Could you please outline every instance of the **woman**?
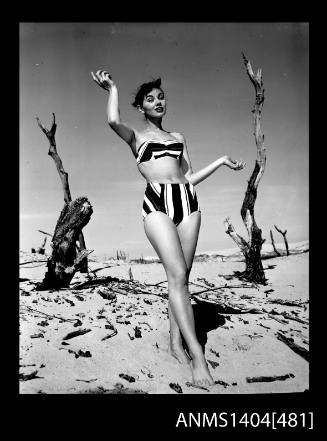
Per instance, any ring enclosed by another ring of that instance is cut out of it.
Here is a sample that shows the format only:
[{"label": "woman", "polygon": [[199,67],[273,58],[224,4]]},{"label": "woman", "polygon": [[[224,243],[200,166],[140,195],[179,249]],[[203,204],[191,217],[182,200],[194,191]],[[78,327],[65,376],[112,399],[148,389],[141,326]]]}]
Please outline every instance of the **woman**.
[{"label": "woman", "polygon": [[[170,324],[170,353],[181,363],[190,364],[194,384],[206,386],[215,384],[209,370],[202,349],[195,332],[194,317],[188,291],[188,281],[196,248],[201,220],[201,215],[194,186],[205,179],[221,166],[225,165],[234,170],[241,170],[246,163],[231,160],[228,156],[223,156],[197,172],[193,172],[184,136],[179,133],[166,131],[162,126],[162,119],[166,112],[166,99],[159,79],[141,85],[136,94],[133,104],[145,117],[145,130],[136,130],[125,124],[120,117],[117,86],[106,71],[100,70],[91,74],[95,82],[109,93],[107,109],[108,122],[110,126],[130,147],[135,157],[140,172],[147,182],[142,211],[145,233],[160,259],[166,272],[168,284],[168,309]],[[188,347],[187,353],[183,348],[182,334]]]}]

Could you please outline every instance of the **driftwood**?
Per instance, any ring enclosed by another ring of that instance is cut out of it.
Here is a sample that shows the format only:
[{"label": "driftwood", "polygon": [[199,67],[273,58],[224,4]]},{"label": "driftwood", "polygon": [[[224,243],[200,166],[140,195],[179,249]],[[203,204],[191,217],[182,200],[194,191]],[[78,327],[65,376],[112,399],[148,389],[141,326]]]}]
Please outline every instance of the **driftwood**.
[{"label": "driftwood", "polygon": [[118,375],[122,378],[129,382],[134,382],[136,381],[135,378],[127,374],[122,373]]},{"label": "driftwood", "polygon": [[153,329],[149,323],[145,322],[139,322],[139,324],[143,324],[148,326],[150,330],[154,330]]},{"label": "driftwood", "polygon": [[117,329],[115,329],[110,333],[106,335],[106,336],[101,339],[101,341],[103,341],[112,337],[116,335],[117,335],[118,332]]},{"label": "driftwood", "polygon": [[84,383],[89,383],[93,382],[97,380],[97,378],[93,378],[95,379],[86,380],[82,379],[77,379],[74,381],[86,382]]},{"label": "driftwood", "polygon": [[69,353],[73,353],[75,356],[75,358],[84,357],[92,357],[92,353],[91,355],[90,351],[84,351],[80,350],[77,352],[73,350],[69,349],[68,350]]},{"label": "driftwood", "polygon": [[261,382],[268,382],[279,381],[283,381],[290,378],[294,378],[295,377],[293,373],[289,373],[289,374],[282,375],[268,376],[251,377],[247,377],[246,380],[248,383]]},{"label": "driftwood", "polygon": [[66,340],[77,337],[78,336],[83,335],[89,332],[91,332],[91,329],[80,329],[76,331],[74,331],[72,332],[67,334],[63,339],[64,340]]},{"label": "driftwood", "polygon": [[274,224],[275,229],[281,234],[282,234],[284,240],[286,251],[287,256],[289,256],[290,252],[289,254],[288,240],[287,242],[286,236],[287,230],[284,231],[284,232],[275,225]]},{"label": "driftwood", "polygon": [[132,394],[147,394],[149,393],[139,389],[133,389],[124,387],[121,383],[116,383],[113,389],[106,389],[101,386],[98,387],[94,389],[90,389],[78,392],[80,394]]},{"label": "driftwood", "polygon": [[305,348],[295,343],[293,338],[287,337],[282,334],[283,333],[277,332],[277,338],[288,346],[296,353],[301,356],[307,361],[309,361],[309,351]]},{"label": "driftwood", "polygon": [[210,304],[220,314],[246,314],[250,313],[259,314],[263,312],[257,308],[240,308],[231,304],[228,304],[226,300],[207,300],[199,296],[198,293],[194,293],[196,294],[192,294],[192,299],[194,299],[197,303],[201,305],[201,303],[205,305],[206,305]]},{"label": "driftwood", "polygon": [[38,374],[38,370],[36,370],[29,374],[22,374],[24,373],[19,374],[19,380],[22,381],[28,381],[33,379],[44,378],[37,375]]},{"label": "driftwood", "polygon": [[307,302],[299,300],[275,299],[270,299],[269,302],[271,303],[284,305],[289,306],[294,306],[301,307],[305,306],[305,302],[306,304]]},{"label": "driftwood", "polygon": [[264,93],[261,69],[258,69],[257,74],[254,74],[250,63],[246,58],[242,53],[248,75],[255,89],[255,103],[252,111],[254,123],[254,135],[257,148],[257,157],[254,168],[247,187],[241,210],[241,216],[248,233],[248,241],[237,234],[228,217],[225,221],[225,230],[240,248],[245,258],[246,268],[241,277],[248,281],[265,284],[266,280],[261,259],[261,249],[265,239],[262,239],[262,232],[257,225],[254,216],[254,207],[257,196],[257,188],[265,169],[266,161],[266,156],[264,144],[264,136],[261,130],[260,121],[264,98]]},{"label": "driftwood", "polygon": [[222,380],[217,380],[216,379],[215,384],[217,384],[221,385],[225,388],[229,386],[230,386],[230,384]]},{"label": "driftwood", "polygon": [[38,310],[32,308],[26,305],[21,305],[21,309],[22,307],[31,312],[37,313],[52,319],[53,318],[60,319],[58,320],[69,322],[75,322],[80,320],[78,319],[67,319],[60,316],[48,314]]},{"label": "driftwood", "polygon": [[[24,262],[19,263],[19,265],[24,265],[32,263],[47,263],[48,260],[34,260],[30,261]],[[30,279],[25,279],[28,280]]]},{"label": "driftwood", "polygon": [[272,230],[270,230],[270,232],[271,242],[274,250],[277,256],[281,256],[281,255],[277,249],[276,249],[274,240]]},{"label": "driftwood", "polygon": [[274,316],[274,315],[269,313],[268,316],[269,318],[273,319],[282,324],[288,324],[288,321]]},{"label": "driftwood", "polygon": [[299,318],[287,313],[288,312],[282,312],[281,315],[282,315],[287,319],[288,319],[299,322],[300,323],[307,325],[309,325],[309,322],[305,320]]},{"label": "driftwood", "polygon": [[[64,169],[61,159],[57,152],[55,136],[57,125],[55,119],[55,114],[53,113],[52,125],[50,130],[43,126],[38,117],[36,118],[38,125],[47,137],[50,144],[48,155],[51,156],[54,161],[61,180],[64,194],[64,201],[67,206],[72,200],[69,186],[68,177],[68,173]],[[84,238],[82,231],[80,230],[78,233],[78,237],[74,238],[76,247],[77,247],[76,240],[78,240],[79,244],[78,251],[82,251],[86,249]],[[87,263],[87,259],[86,257],[79,267],[79,271],[82,272],[87,273],[88,266]]]},{"label": "driftwood", "polygon": [[211,366],[213,369],[214,369],[219,366],[219,363],[211,360],[207,360],[207,361]]},{"label": "driftwood", "polygon": [[175,391],[175,392],[179,393],[183,393],[181,386],[177,383],[169,383],[169,387]]}]

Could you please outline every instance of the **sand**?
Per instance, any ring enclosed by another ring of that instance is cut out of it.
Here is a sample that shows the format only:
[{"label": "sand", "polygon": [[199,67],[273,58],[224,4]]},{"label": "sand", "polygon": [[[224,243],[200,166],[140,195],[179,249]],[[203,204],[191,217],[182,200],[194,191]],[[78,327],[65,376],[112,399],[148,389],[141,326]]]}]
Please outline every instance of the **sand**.
[{"label": "sand", "polygon": [[[91,255],[89,265],[91,270],[99,270],[88,275],[77,272],[69,288],[56,291],[37,291],[36,286],[44,277],[46,256],[20,252],[20,262],[34,262],[20,267],[20,394],[135,393],[162,394],[246,394],[302,392],[309,389],[309,365],[307,358],[309,347],[309,274],[309,242],[290,244],[291,256],[264,258],[263,263],[268,282],[266,286],[244,283],[234,275],[234,271],[243,271],[244,264],[237,250],[202,253],[195,259],[190,278],[190,287],[199,337],[204,345],[209,367],[216,384],[209,388],[197,388],[191,385],[191,372],[188,366],[180,364],[167,353],[169,338],[169,326],[167,310],[167,287],[165,274],[161,263],[140,263],[110,259],[104,262]],[[81,329],[88,332],[65,340],[66,335]],[[90,279],[93,284],[80,289],[78,285]],[[296,352],[283,338],[296,345]],[[271,255],[271,249],[265,248],[266,257]],[[109,293],[112,298],[102,298]]]}]

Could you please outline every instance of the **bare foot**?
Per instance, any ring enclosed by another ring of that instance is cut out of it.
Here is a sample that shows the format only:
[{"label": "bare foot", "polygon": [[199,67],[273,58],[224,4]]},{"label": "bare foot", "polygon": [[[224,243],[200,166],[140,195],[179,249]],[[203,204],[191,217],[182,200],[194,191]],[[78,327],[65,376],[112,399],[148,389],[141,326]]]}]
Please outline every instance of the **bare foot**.
[{"label": "bare foot", "polygon": [[178,360],[179,363],[184,364],[189,364],[190,362],[190,360],[185,351],[183,347],[181,342],[174,342],[173,344],[172,340],[168,349],[168,353]]},{"label": "bare foot", "polygon": [[210,386],[215,384],[215,383],[211,375],[207,364],[203,354],[200,355],[192,358],[191,364],[191,368],[192,372],[193,382],[195,385],[206,386]]}]

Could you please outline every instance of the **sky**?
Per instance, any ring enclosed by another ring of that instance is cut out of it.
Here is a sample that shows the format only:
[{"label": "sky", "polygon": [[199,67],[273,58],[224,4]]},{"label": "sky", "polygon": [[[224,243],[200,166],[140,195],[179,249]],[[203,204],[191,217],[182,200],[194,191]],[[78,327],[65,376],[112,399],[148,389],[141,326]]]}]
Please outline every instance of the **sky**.
[{"label": "sky", "polygon": [[185,136],[193,170],[197,171],[223,155],[247,162],[245,169],[236,172],[224,166],[195,187],[203,216],[197,252],[215,251],[236,246],[224,229],[224,219],[229,216],[238,233],[247,238],[246,230],[240,215],[244,194],[256,160],[256,148],[253,132],[252,110],[255,96],[254,89],[246,73],[242,58],[243,51],[255,70],[262,68],[265,96],[260,125],[264,134],[267,159],[266,168],[259,185],[254,217],[268,244],[272,228],[276,242],[284,241],[273,225],[287,231],[287,238],[290,243],[309,239],[309,25],[305,23],[183,23],[128,22],[124,23],[20,23],[20,162],[20,249],[26,251],[41,245],[43,236],[38,229],[52,234],[64,202],[62,186],[54,162],[48,154],[48,140],[36,123],[36,115],[45,126],[50,127],[53,111],[56,115],[57,129],[56,137],[58,153],[68,174],[72,198],[87,196],[94,211],[89,223],[83,230],[86,246],[98,255],[115,256],[117,250],[123,250],[131,259],[155,254],[144,233],[141,212],[145,185],[129,146],[111,130],[106,121],[107,94],[92,80],[90,72],[104,69],[108,71],[118,86],[121,118],[132,127],[142,128],[142,116],[131,104],[135,91],[141,83],[160,77],[167,99],[168,110],[163,122],[164,129],[181,133]]}]

